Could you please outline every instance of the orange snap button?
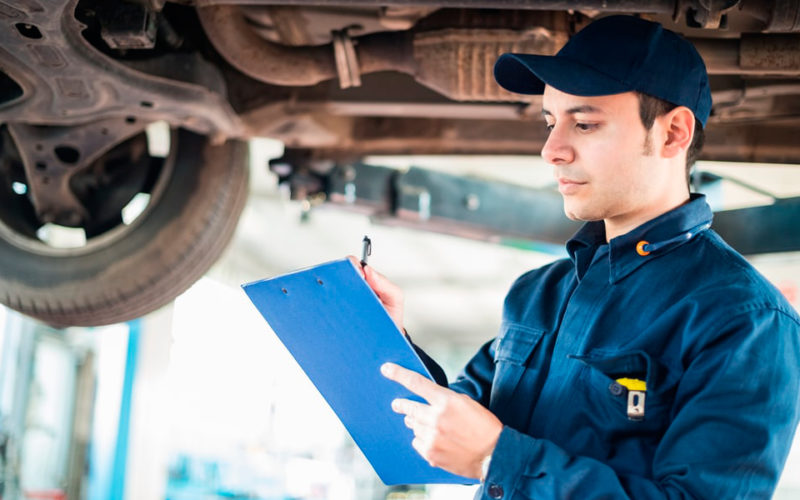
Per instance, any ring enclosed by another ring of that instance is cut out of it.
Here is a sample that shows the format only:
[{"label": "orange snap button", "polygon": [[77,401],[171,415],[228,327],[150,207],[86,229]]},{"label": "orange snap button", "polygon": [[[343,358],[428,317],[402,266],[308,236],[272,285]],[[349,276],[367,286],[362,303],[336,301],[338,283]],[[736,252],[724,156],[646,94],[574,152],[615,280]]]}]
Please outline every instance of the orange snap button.
[{"label": "orange snap button", "polygon": [[646,256],[650,254],[650,251],[647,251],[643,248],[650,243],[644,240],[642,240],[637,243],[636,248],[637,253],[642,256]]}]

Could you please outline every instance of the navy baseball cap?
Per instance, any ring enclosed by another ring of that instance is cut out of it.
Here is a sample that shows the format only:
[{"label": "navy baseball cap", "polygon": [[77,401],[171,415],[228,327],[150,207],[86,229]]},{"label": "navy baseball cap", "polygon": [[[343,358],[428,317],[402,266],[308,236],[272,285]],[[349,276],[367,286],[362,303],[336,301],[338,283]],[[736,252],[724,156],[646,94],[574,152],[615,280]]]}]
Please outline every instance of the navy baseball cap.
[{"label": "navy baseball cap", "polygon": [[631,91],[637,91],[690,109],[704,127],[711,111],[711,96],[705,64],[693,45],[687,40],[657,23],[625,15],[614,15],[594,21],[572,37],[555,56],[509,53],[501,55],[494,67],[494,77],[498,84],[509,91],[522,94],[542,94],[546,84],[568,94],[583,96],[611,95]]}]

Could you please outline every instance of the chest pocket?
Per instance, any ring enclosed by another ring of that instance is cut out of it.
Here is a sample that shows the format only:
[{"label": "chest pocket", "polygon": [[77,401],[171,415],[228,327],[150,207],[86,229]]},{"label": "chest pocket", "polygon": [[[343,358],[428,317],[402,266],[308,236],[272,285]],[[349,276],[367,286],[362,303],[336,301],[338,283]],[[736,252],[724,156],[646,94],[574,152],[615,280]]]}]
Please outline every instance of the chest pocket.
[{"label": "chest pocket", "polygon": [[494,358],[495,370],[490,398],[490,408],[504,424],[519,429],[526,424],[532,408],[534,396],[538,391],[535,379],[522,385],[520,383],[523,378],[530,379],[535,375],[529,368],[531,361],[542,341],[545,331],[521,325],[509,324],[497,339]]},{"label": "chest pocket", "polygon": [[[665,365],[644,351],[634,351],[610,353],[598,350],[583,356],[569,356],[586,364],[582,377],[587,384],[585,393],[596,414],[609,432],[617,431],[625,433],[634,430],[638,433],[660,435],[667,425],[674,397],[675,379]],[[628,390],[615,381],[623,377],[644,380],[647,386],[644,405],[644,418],[639,421],[628,420]]]}]

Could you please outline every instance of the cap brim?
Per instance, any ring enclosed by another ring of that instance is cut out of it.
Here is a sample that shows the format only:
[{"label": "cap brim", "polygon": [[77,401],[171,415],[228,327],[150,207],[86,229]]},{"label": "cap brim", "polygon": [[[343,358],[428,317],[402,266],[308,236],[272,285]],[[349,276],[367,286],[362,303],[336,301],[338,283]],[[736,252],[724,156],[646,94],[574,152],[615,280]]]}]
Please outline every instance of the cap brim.
[{"label": "cap brim", "polygon": [[564,57],[527,54],[506,53],[499,57],[494,67],[494,77],[498,84],[508,91],[521,94],[543,94],[545,84],[569,94],[583,96],[611,95],[633,90],[633,87],[610,77],[601,72],[583,64]]}]

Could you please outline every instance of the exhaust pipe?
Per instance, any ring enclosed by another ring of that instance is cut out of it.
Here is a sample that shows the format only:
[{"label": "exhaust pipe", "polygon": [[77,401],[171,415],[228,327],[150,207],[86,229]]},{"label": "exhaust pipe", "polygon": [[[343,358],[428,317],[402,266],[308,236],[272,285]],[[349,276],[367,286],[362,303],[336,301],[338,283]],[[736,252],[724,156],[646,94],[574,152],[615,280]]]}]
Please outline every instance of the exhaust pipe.
[{"label": "exhaust pipe", "polygon": [[270,84],[288,86],[309,86],[338,77],[343,88],[358,84],[359,75],[390,70],[412,75],[420,83],[454,100],[505,101],[520,101],[519,96],[510,93],[493,84],[491,70],[497,57],[504,52],[532,52],[553,55],[567,40],[566,31],[555,31],[543,28],[536,28],[522,32],[515,30],[465,30],[453,29],[416,33],[409,31],[371,34],[352,40],[345,35],[335,37],[333,45],[290,47],[267,41],[255,32],[241,9],[232,5],[215,5],[197,9],[200,21],[212,45],[231,65],[252,78]]},{"label": "exhaust pipe", "polygon": [[[352,39],[345,33],[337,33],[332,44],[317,46],[285,46],[268,41],[256,33],[242,10],[236,5],[214,5],[197,9],[200,21],[212,45],[231,65],[252,78],[270,84],[286,86],[311,86],[337,77],[342,88],[360,85],[360,75],[388,70],[401,72],[412,76],[421,84],[455,101],[518,102],[525,99],[504,90],[494,83],[491,70],[498,56],[506,51],[553,55],[568,39],[566,23],[547,22],[552,28],[537,27],[525,31],[505,29],[463,29],[453,28],[419,32],[411,31],[377,33]],[[779,35],[746,34],[740,39],[692,39],[711,75],[724,74],[786,76],[800,76],[800,60],[797,54],[800,47],[800,36],[791,34]]]}]

